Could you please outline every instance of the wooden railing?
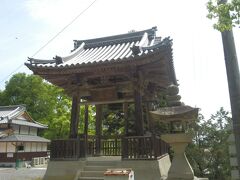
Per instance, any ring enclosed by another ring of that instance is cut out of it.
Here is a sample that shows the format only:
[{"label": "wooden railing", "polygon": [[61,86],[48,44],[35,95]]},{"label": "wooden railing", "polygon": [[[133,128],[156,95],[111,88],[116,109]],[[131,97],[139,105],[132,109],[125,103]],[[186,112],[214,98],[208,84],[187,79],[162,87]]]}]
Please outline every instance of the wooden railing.
[{"label": "wooden railing", "polygon": [[156,136],[133,136],[129,137],[124,137],[122,141],[123,142],[122,153],[122,158],[125,159],[156,159],[161,156],[167,153],[168,153],[169,148],[168,144],[163,141],[158,137]]},{"label": "wooden railing", "polygon": [[51,143],[51,159],[77,159],[81,157],[85,157],[85,144],[84,139],[68,139],[66,140],[52,140]]},{"label": "wooden railing", "polygon": [[122,150],[121,143],[121,136],[101,136],[100,139],[100,146],[98,151],[97,147],[98,149],[97,142],[97,137],[95,136],[89,136],[88,141],[88,155],[95,156],[101,155],[106,156],[121,156],[121,148]]},{"label": "wooden railing", "polygon": [[113,136],[109,138],[107,137],[103,137],[101,141],[101,154],[105,156],[121,156],[122,145],[121,138],[120,136]]},{"label": "wooden railing", "polygon": [[155,154],[155,158],[157,158],[165,154],[169,153],[170,148],[169,144],[168,144],[162,140],[161,139],[159,136],[155,136],[154,141],[154,145],[155,143],[154,148]]},{"label": "wooden railing", "polygon": [[122,159],[156,159],[164,154],[168,153],[169,148],[168,144],[163,141],[157,136],[132,136],[128,137],[112,136],[100,136],[100,147],[97,146],[98,137],[94,136],[89,136],[88,139],[84,138],[61,140],[53,140],[51,143],[51,159],[77,159],[82,157],[91,156],[122,156]]}]

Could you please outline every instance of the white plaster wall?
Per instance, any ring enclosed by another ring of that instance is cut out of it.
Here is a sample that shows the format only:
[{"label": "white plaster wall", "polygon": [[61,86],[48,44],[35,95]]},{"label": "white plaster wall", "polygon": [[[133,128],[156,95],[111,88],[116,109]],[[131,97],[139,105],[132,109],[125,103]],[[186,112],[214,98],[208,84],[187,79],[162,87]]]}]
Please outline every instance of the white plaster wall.
[{"label": "white plaster wall", "polygon": [[12,142],[7,142],[7,152],[15,152],[15,148],[16,149],[14,145],[13,146]]},{"label": "white plaster wall", "polygon": [[19,134],[19,125],[12,124],[12,127],[14,131],[14,134]]},{"label": "white plaster wall", "polygon": [[37,143],[32,143],[32,150],[30,151],[35,152],[37,151]]},{"label": "white plaster wall", "polygon": [[42,143],[42,151],[47,151],[47,143]]},{"label": "white plaster wall", "polygon": [[37,151],[40,152],[42,151],[42,143],[37,143]]},{"label": "white plaster wall", "polygon": [[30,135],[37,135],[37,128],[33,127],[30,127]]},{"label": "white plaster wall", "polygon": [[31,152],[31,143],[28,142],[24,144],[24,148],[25,152]]},{"label": "white plaster wall", "polygon": [[6,152],[6,142],[0,142],[0,151],[1,153]]},{"label": "white plaster wall", "polygon": [[20,130],[20,134],[28,134],[29,130],[29,127],[27,126],[21,126]]}]

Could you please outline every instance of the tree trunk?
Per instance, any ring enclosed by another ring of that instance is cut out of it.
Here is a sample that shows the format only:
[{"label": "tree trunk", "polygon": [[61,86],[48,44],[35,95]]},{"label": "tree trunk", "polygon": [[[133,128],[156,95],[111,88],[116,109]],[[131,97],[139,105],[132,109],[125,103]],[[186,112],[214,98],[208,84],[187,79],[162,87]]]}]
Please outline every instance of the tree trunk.
[{"label": "tree trunk", "polygon": [[240,164],[240,80],[238,62],[237,57],[234,40],[233,33],[232,31],[225,31],[221,33],[224,51],[226,70],[227,74],[228,84],[230,99],[232,116],[233,126],[233,132],[235,137],[236,151],[237,149],[238,168]]}]

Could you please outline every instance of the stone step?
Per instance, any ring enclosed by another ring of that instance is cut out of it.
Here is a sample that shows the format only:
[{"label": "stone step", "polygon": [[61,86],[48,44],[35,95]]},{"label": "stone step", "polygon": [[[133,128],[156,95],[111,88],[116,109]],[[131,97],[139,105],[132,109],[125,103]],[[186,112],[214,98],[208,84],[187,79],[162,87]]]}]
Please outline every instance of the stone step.
[{"label": "stone step", "polygon": [[105,170],[113,168],[116,166],[88,166],[90,165],[84,167],[84,171],[107,171]]},{"label": "stone step", "polygon": [[78,180],[104,180],[104,177],[79,177]]},{"label": "stone step", "polygon": [[85,171],[81,172],[81,177],[103,177],[104,175],[104,171]]},{"label": "stone step", "polygon": [[80,174],[78,180],[104,180],[104,172],[108,169],[110,169],[116,167],[117,162],[115,161],[119,159],[119,157],[115,157],[110,160],[108,159],[110,158],[100,157],[94,157],[92,158],[88,158],[87,162],[86,160],[86,165],[83,170]]},{"label": "stone step", "polygon": [[115,166],[116,164],[116,162],[112,161],[87,161],[86,164],[88,166]]}]

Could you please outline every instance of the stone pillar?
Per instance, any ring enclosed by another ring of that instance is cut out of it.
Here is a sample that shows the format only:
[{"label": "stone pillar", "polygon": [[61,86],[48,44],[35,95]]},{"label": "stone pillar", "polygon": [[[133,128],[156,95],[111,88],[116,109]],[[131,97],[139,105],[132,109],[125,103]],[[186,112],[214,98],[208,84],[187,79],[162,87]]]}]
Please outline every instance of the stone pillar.
[{"label": "stone pillar", "polygon": [[174,154],[174,155],[171,166],[169,170],[167,180],[177,180],[181,179],[184,180],[193,180],[194,178],[194,173],[191,166],[186,157],[185,153],[185,149],[188,144],[192,141],[192,135],[183,133],[179,133],[177,134],[166,134],[161,136],[161,139],[166,142],[173,148]]},{"label": "stone pillar", "polygon": [[234,180],[239,180],[240,178],[238,168],[239,170],[238,166],[239,168],[238,164],[237,155],[235,139],[233,132],[232,135],[231,133],[228,139],[229,145],[230,164],[231,168],[231,179]]}]

